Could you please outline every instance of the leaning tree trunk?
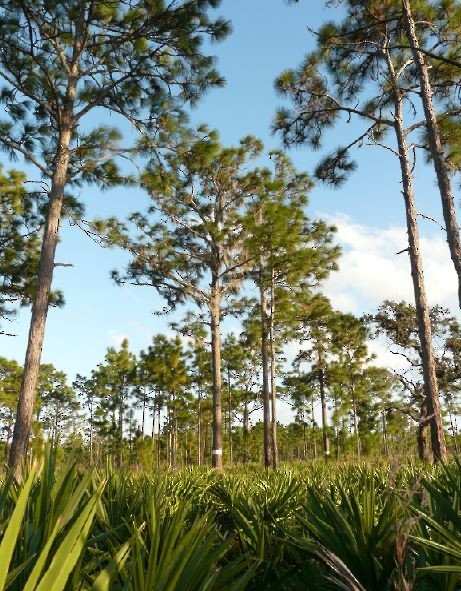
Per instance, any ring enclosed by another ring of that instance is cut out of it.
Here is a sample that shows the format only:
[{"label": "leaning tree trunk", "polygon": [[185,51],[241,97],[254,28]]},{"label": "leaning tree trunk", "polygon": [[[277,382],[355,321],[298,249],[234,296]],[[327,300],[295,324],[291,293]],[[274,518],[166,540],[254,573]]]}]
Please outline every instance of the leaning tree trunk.
[{"label": "leaning tree trunk", "polygon": [[270,345],[271,371],[270,376],[271,380],[271,433],[272,455],[272,466],[274,470],[278,470],[279,460],[279,456],[277,440],[277,402],[276,379],[276,363],[275,340],[275,284],[274,271],[272,268],[271,277],[271,290],[270,313]]},{"label": "leaning tree trunk", "polygon": [[272,461],[270,411],[269,371],[268,346],[267,313],[266,315],[267,303],[263,282],[262,273],[260,273],[259,281],[260,301],[261,331],[261,351],[262,373],[263,414],[264,460],[265,467],[268,468],[272,465]]},{"label": "leaning tree trunk", "polygon": [[223,440],[222,431],[222,390],[221,367],[221,334],[220,330],[221,296],[217,277],[212,277],[210,309],[211,319],[211,338],[212,360],[212,380],[213,402],[213,423],[212,428],[213,432],[212,447],[212,466],[218,470],[222,469],[223,463],[223,455],[222,444]]},{"label": "leaning tree trunk", "polygon": [[60,221],[69,162],[69,149],[72,133],[72,123],[67,116],[63,124],[56,156],[54,172],[51,179],[51,185],[41,250],[35,297],[33,303],[24,368],[9,458],[9,465],[17,478],[19,478],[21,461],[26,455],[32,426],[32,417],[39,372],[52,281],[53,277],[55,254],[58,241]]},{"label": "leaning tree trunk", "polygon": [[443,214],[450,253],[458,278],[458,300],[461,309],[461,245],[460,236],[453,193],[444,155],[440,131],[434,107],[432,89],[425,57],[420,49],[410,4],[410,0],[402,0],[403,12],[408,40],[411,48],[421,91],[420,93],[426,121],[430,151],[433,161],[442,203]]},{"label": "leaning tree trunk", "polygon": [[446,458],[446,447],[436,373],[435,359],[432,341],[432,335],[429,312],[426,295],[417,221],[417,212],[415,206],[413,180],[408,154],[407,138],[403,125],[403,103],[401,94],[391,61],[388,57],[389,72],[394,89],[395,121],[394,125],[398,146],[407,225],[408,241],[408,248],[414,292],[423,370],[425,395],[427,400],[428,413],[432,417],[430,421],[432,450],[434,460],[443,462]]}]

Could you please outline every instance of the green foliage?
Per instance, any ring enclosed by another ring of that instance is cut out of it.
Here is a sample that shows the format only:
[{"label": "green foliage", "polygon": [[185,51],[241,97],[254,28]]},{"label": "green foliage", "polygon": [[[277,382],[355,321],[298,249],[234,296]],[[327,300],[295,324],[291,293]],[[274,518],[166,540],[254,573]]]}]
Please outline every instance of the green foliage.
[{"label": "green foliage", "polygon": [[257,466],[234,468],[222,474],[206,469],[141,473],[114,470],[110,464],[103,471],[80,473],[73,464],[56,467],[56,455],[48,451],[42,464],[28,470],[24,481],[18,484],[7,476],[0,486],[0,590],[108,590],[217,591],[246,589],[250,591],[312,589],[353,589],[357,591],[411,588],[417,591],[430,589],[450,591],[458,588],[461,557],[459,550],[459,511],[461,463],[457,462],[430,468],[408,463],[396,468],[381,462],[372,467],[366,464],[294,463],[275,474]]}]

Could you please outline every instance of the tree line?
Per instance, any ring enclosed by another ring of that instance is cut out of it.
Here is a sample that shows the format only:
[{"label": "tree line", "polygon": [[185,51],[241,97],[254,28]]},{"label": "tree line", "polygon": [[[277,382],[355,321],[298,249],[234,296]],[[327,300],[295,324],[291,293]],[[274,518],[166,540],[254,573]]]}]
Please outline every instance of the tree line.
[{"label": "tree line", "polygon": [[[216,132],[204,126],[192,130],[184,111],[208,89],[223,84],[212,57],[203,52],[204,39],[222,40],[230,31],[230,24],[210,14],[220,3],[215,0],[150,0],[106,2],[15,2],[0,2],[0,76],[3,81],[0,145],[11,158],[20,156],[39,171],[43,180],[33,193],[25,190],[24,177],[14,171],[3,174],[0,269],[2,274],[0,312],[6,318],[16,302],[32,306],[31,324],[9,457],[10,466],[18,473],[21,458],[26,454],[31,430],[48,306],[62,304],[62,295],[51,290],[60,223],[67,216],[99,237],[105,245],[122,247],[132,255],[128,268],[114,271],[115,282],[153,286],[165,299],[168,310],[192,303],[207,334],[211,359],[211,464],[220,469],[223,456],[223,379],[221,318],[250,311],[246,333],[257,341],[261,367],[261,393],[265,465],[277,467],[278,349],[284,340],[300,338],[308,345],[305,359],[315,371],[306,387],[315,382],[322,404],[324,450],[328,450],[327,413],[331,357],[353,365],[356,356],[367,368],[366,324],[346,315],[338,324],[357,342],[345,353],[335,332],[337,316],[320,292],[321,283],[337,266],[339,250],[334,244],[334,229],[321,220],[311,220],[305,212],[312,179],[295,170],[284,151],[272,151],[273,170],[250,165],[264,153],[260,140],[245,136],[237,147],[222,147]],[[461,275],[461,255],[452,184],[458,170],[460,7],[455,1],[349,1],[328,2],[343,8],[344,20],[328,23],[315,33],[317,46],[297,69],[282,73],[275,85],[290,107],[278,111],[273,125],[286,147],[297,144],[320,148],[326,130],[357,117],[364,129],[321,160],[314,173],[317,180],[339,186],[355,168],[352,149],[370,145],[394,153],[399,163],[408,237],[407,249],[415,294],[414,322],[394,303],[384,303],[381,312],[396,328],[380,325],[379,312],[371,323],[400,348],[416,375],[398,379],[414,407],[406,415],[416,417],[422,450],[429,425],[432,453],[437,461],[447,457],[440,393],[448,400],[456,390],[440,373],[443,360],[456,361],[455,347],[438,359],[438,325],[426,297],[413,178],[416,154],[422,151],[435,170],[450,254],[459,279]],[[124,219],[96,220],[87,225],[75,189],[87,183],[111,188],[128,183],[139,183],[151,200],[147,209]],[[361,450],[358,404],[359,379],[352,368],[337,388],[348,393],[358,454]],[[134,134],[129,144],[116,127],[88,125],[88,115],[107,109],[117,122],[129,121]],[[130,175],[118,164],[121,160],[142,163],[142,173]],[[124,409],[117,410],[119,449],[123,449]],[[251,284],[259,295],[254,300],[244,295]],[[412,337],[399,343],[402,333],[414,331]]]}]

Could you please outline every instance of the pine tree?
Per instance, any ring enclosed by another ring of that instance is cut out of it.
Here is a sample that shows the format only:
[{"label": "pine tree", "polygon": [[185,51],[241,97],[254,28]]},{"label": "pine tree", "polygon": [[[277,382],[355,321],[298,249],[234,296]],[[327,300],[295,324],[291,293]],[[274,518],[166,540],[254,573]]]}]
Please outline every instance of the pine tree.
[{"label": "pine tree", "polygon": [[143,183],[152,197],[152,207],[145,213],[134,214],[129,218],[138,230],[138,237],[131,238],[125,234],[112,234],[113,240],[118,241],[133,254],[133,258],[124,277],[114,272],[115,281],[154,287],[167,300],[169,310],[189,301],[207,310],[211,336],[213,386],[213,466],[219,469],[222,465],[222,425],[221,318],[226,312],[224,304],[231,301],[243,281],[243,272],[246,262],[240,247],[242,237],[241,210],[247,199],[258,191],[261,175],[257,172],[244,172],[244,166],[260,154],[262,147],[259,141],[250,137],[244,138],[237,148],[222,148],[213,133],[206,139],[201,137],[174,154],[168,155],[164,166],[152,165],[143,178]]},{"label": "pine tree", "polygon": [[[368,315],[365,318],[377,335],[384,335],[390,346],[390,351],[404,362],[403,367],[394,371],[403,389],[403,395],[400,400],[389,403],[389,407],[410,417],[417,425],[417,435],[418,451],[420,459],[428,459],[430,455],[428,436],[428,430],[430,418],[426,396],[423,386],[422,361],[421,345],[418,336],[418,325],[415,307],[407,303],[385,300],[379,307],[376,313]],[[435,343],[436,370],[441,393],[449,405],[456,406],[456,399],[460,386],[459,376],[460,328],[458,323],[448,310],[438,306],[433,306],[430,311],[431,324]]]},{"label": "pine tree", "polygon": [[[308,298],[314,288],[336,268],[336,261],[340,250],[332,245],[333,228],[319,220],[310,221],[304,210],[307,204],[307,194],[313,185],[307,174],[297,172],[284,152],[278,151],[271,154],[275,167],[275,176],[267,180],[263,192],[251,205],[246,216],[247,237],[245,247],[251,260],[250,276],[258,287],[261,324],[261,353],[263,369],[263,396],[266,410],[270,393],[270,406],[271,452],[265,451],[266,466],[271,462],[274,469],[278,466],[276,397],[276,346],[277,332],[289,323],[287,314],[292,316],[297,307],[296,301]],[[265,410],[265,428],[270,411]]]},{"label": "pine tree", "polygon": [[188,102],[195,102],[206,89],[222,82],[213,67],[213,59],[201,52],[201,42],[205,36],[218,40],[226,36],[229,28],[225,21],[211,19],[207,11],[220,3],[216,0],[173,0],[169,2],[154,0],[139,0],[135,2],[92,0],[77,1],[73,0],[1,0],[0,5],[0,77],[5,85],[0,96],[5,106],[4,119],[0,123],[0,144],[11,157],[21,155],[40,172],[47,184],[46,214],[22,386],[9,462],[18,475],[20,462],[25,453],[30,432],[34,395],[37,382],[59,232],[65,195],[71,186],[92,182],[104,187],[127,183],[127,175],[119,172],[113,157],[122,154],[129,157],[131,146],[121,146],[119,130],[104,125],[90,129],[86,118],[97,110],[109,112],[131,123],[133,129],[149,140],[149,149],[158,152],[182,123],[181,107]]},{"label": "pine tree", "polygon": [[[44,222],[43,210],[44,195],[39,192],[27,192],[26,187],[26,178],[23,173],[11,170],[4,174],[0,165],[0,321],[0,334],[8,333],[3,328],[3,321],[12,319],[18,305],[25,306],[30,304],[34,296],[36,278],[40,253],[40,235]],[[63,303],[62,293],[55,292],[50,295],[50,301],[52,305],[59,305]]]},{"label": "pine tree", "polygon": [[[429,67],[424,56],[421,52],[415,20],[411,6],[410,0],[402,0],[403,17],[408,41],[411,49],[420,89],[420,95],[425,115],[428,141],[432,161],[435,169],[441,200],[446,233],[451,256],[458,278],[458,301],[461,309],[461,241],[453,193],[445,155],[442,136],[434,104],[434,95],[429,73]],[[453,9],[458,12],[458,20],[461,16],[461,12],[459,7],[445,7],[446,23],[453,17]],[[426,31],[423,31],[423,39],[428,36]],[[458,106],[458,117],[460,111]]]},{"label": "pine tree", "polygon": [[[360,118],[369,127],[345,147],[340,147],[321,162],[316,171],[317,178],[334,185],[340,185],[355,167],[348,154],[354,146],[369,143],[383,147],[399,158],[408,237],[408,248],[404,250],[409,254],[421,344],[423,353],[424,382],[431,419],[431,435],[434,460],[446,459],[446,447],[441,414],[431,330],[420,249],[412,170],[410,135],[422,127],[425,121],[419,121],[406,128],[404,123],[405,105],[410,101],[413,78],[408,67],[412,62],[411,53],[406,49],[401,49],[400,39],[394,26],[399,20],[399,12],[392,0],[385,2],[344,2],[346,17],[340,24],[329,23],[318,33],[318,49],[307,56],[303,65],[296,71],[288,71],[282,74],[277,82],[280,92],[294,103],[295,110],[280,110],[274,125],[281,133],[287,145],[305,143],[315,148],[320,147],[324,131],[335,124],[343,116]],[[396,147],[384,143],[388,131],[394,132]]]}]

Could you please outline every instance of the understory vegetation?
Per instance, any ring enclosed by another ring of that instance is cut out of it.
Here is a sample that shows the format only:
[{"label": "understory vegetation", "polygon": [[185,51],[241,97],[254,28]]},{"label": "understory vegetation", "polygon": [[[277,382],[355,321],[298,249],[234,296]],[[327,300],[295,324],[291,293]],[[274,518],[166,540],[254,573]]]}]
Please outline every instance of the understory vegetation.
[{"label": "understory vegetation", "polygon": [[109,463],[104,470],[90,472],[73,463],[56,467],[56,454],[48,451],[43,459],[24,467],[21,485],[7,477],[0,487],[0,524],[2,539],[0,546],[0,588],[20,591],[73,589],[98,590],[225,590],[344,589],[358,591],[384,589],[447,591],[459,589],[461,549],[461,519],[459,509],[461,494],[461,465],[458,461],[432,466],[408,462],[402,465],[353,463],[301,462],[283,465],[277,473],[252,464],[219,472],[205,467],[149,473],[114,470]]}]

